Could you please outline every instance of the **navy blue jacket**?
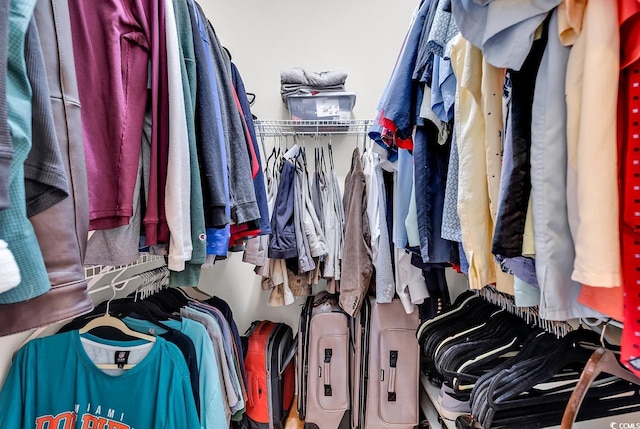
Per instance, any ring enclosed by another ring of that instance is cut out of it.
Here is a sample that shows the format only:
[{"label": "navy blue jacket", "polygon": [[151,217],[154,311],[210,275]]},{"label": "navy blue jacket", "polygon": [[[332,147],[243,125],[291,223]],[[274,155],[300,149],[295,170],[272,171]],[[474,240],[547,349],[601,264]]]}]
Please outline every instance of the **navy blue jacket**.
[{"label": "navy blue jacket", "polygon": [[263,170],[262,169],[259,146],[257,141],[253,117],[251,113],[249,100],[248,100],[244,84],[240,74],[234,63],[231,63],[232,79],[244,116],[254,150],[257,155],[257,159],[259,170],[253,181],[256,198],[260,213],[260,217],[259,226],[261,231],[261,235],[267,235],[272,233],[271,229]]}]

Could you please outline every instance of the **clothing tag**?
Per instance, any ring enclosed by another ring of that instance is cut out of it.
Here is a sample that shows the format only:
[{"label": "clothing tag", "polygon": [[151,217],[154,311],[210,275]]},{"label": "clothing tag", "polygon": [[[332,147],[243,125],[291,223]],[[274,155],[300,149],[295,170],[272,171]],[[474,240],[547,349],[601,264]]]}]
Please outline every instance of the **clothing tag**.
[{"label": "clothing tag", "polygon": [[116,351],[115,354],[115,363],[118,367],[119,369],[123,369],[124,367],[128,362],[130,351]]}]

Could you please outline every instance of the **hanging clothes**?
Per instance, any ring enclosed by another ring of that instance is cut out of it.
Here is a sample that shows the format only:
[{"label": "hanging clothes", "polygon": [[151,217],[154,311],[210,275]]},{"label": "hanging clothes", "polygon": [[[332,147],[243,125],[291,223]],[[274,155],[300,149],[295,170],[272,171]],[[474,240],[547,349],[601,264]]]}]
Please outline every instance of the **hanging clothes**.
[{"label": "hanging clothes", "polygon": [[[442,238],[442,222],[445,199],[445,182],[447,174],[450,147],[450,143],[446,141],[441,145],[438,140],[439,132],[432,122],[426,121],[425,126],[417,126],[414,138],[414,179],[415,195],[419,233],[419,252],[424,262],[439,263],[446,263],[452,261],[452,243],[448,240]],[[430,93],[427,88],[425,94]]]},{"label": "hanging clothes", "polygon": [[[189,0],[188,5],[192,28],[196,62],[200,66],[196,68],[197,72],[196,123],[199,134],[197,138],[203,188],[207,247],[206,254],[225,255],[230,237],[230,233],[227,229],[230,218],[229,184],[228,177],[224,172],[228,171],[227,158],[227,149],[223,127],[219,93],[215,72],[212,52],[209,47],[211,43],[202,15],[197,9],[193,1]],[[209,117],[212,113],[214,120]]]},{"label": "hanging clothes", "polygon": [[181,316],[194,320],[204,325],[213,343],[213,347],[215,352],[218,357],[218,373],[222,374],[223,386],[226,393],[227,402],[232,416],[244,409],[244,402],[238,382],[237,377],[233,372],[233,368],[225,349],[223,334],[220,327],[216,322],[211,315],[205,314],[189,308],[183,308],[180,310]]},{"label": "hanging clothes", "polygon": [[344,233],[344,246],[342,261],[350,261],[342,266],[340,284],[340,293],[339,304],[346,313],[353,316],[359,311],[362,300],[368,290],[373,272],[373,267],[371,258],[370,233],[367,214],[366,181],[362,167],[360,151],[357,147],[353,152],[351,168],[345,180],[345,191],[343,199],[345,224]]},{"label": "hanging clothes", "polygon": [[[259,147],[256,135],[254,123],[250,108],[250,105],[242,78],[238,69],[235,64],[231,63],[231,75],[235,90],[242,109],[244,120],[252,147],[253,152],[259,155]],[[270,219],[266,194],[265,189],[265,181],[260,156],[255,158],[257,170],[253,180],[256,199],[260,213],[259,225],[260,229],[260,235],[267,235],[271,233]]]},{"label": "hanging clothes", "polygon": [[[164,218],[164,190],[162,178],[166,177],[168,142],[168,105],[164,2],[129,2],[122,4],[104,4],[97,8],[87,8],[80,2],[70,2],[69,6],[73,36],[73,44],[77,72],[86,78],[79,81],[80,100],[82,104],[83,130],[88,172],[91,229],[105,229],[127,224],[133,213],[132,204],[144,113],[147,102],[148,83],[151,89],[150,99],[153,125],[151,149],[151,176],[145,220],[146,239],[149,245],[169,240],[162,225]],[[119,25],[110,27],[110,32],[102,33],[102,22],[113,19],[112,13],[117,13]],[[126,51],[127,64],[121,64],[122,48]],[[150,82],[146,81],[149,62],[151,66]],[[92,47],[97,44],[105,48],[97,50]],[[115,153],[112,142],[119,142]],[[120,72],[127,69],[126,75]],[[108,111],[113,114],[104,115]]]},{"label": "hanging clothes", "polygon": [[170,231],[168,258],[169,269],[175,271],[185,270],[186,262],[192,258],[193,247],[192,242],[190,217],[191,189],[191,174],[189,148],[189,132],[187,120],[185,93],[186,89],[183,85],[182,77],[184,60],[184,56],[180,54],[180,44],[173,1],[164,1],[166,21],[166,41],[168,93],[168,118],[170,122],[168,141],[167,168],[165,206],[167,225]]},{"label": "hanging clothes", "polygon": [[[195,363],[195,368],[189,365],[192,383],[197,388],[192,391],[199,410],[200,428],[214,428],[227,427],[231,419],[239,420],[244,412],[244,404],[247,399],[246,388],[247,379],[242,361],[244,353],[233,315],[226,302],[216,298],[206,301],[200,301],[189,298],[177,289],[169,288],[137,301],[128,298],[112,301],[109,306],[112,317],[118,317],[129,327],[138,332],[163,338],[179,347],[188,364],[192,359]],[[67,332],[84,327],[88,320],[93,320],[96,315],[104,314],[107,306],[103,303],[91,314],[79,317],[63,327],[62,331]],[[117,333],[110,329],[103,330],[98,327],[92,332],[105,338],[118,339]],[[175,316],[176,311],[185,317]],[[185,341],[190,342],[191,346],[185,345]]]},{"label": "hanging clothes", "polygon": [[[617,170],[616,129],[617,93],[618,86],[615,77],[619,72],[619,33],[616,18],[616,9],[607,0],[589,2],[585,8],[581,31],[572,46],[567,69],[568,173],[567,177],[569,222],[576,249],[576,257],[572,279],[587,285],[603,287],[621,286],[618,215]],[[598,175],[593,174],[593,165],[598,165]]]},{"label": "hanging clothes", "polygon": [[[471,289],[480,289],[486,285],[498,281],[498,287],[506,292],[513,289],[511,276],[504,276],[493,260],[490,250],[490,245],[493,235],[493,225],[490,202],[497,198],[497,194],[493,194],[497,188],[488,188],[487,154],[491,148],[494,156],[498,157],[502,155],[501,149],[496,151],[494,146],[487,146],[486,141],[501,143],[501,129],[492,127],[488,131],[484,120],[483,97],[495,100],[494,94],[502,94],[491,87],[497,73],[501,75],[502,71],[490,65],[482,58],[482,53],[459,35],[452,42],[452,63],[458,84],[455,107],[455,129],[459,155],[458,213],[461,225],[463,247],[469,266],[469,280]],[[495,109],[488,113],[498,114]],[[500,174],[493,173],[491,179]],[[489,91],[481,91],[486,87]]]},{"label": "hanging clothes", "polygon": [[451,1],[453,15],[463,37],[476,47],[482,51],[489,64],[514,70],[519,72],[531,50],[535,37],[536,32],[547,16],[550,11],[560,4],[563,0],[526,0],[515,4],[506,0],[502,0],[486,2],[476,2],[472,0],[462,0],[458,2]]},{"label": "hanging clothes", "polygon": [[[68,184],[69,197],[45,209],[48,204],[39,207],[44,210],[30,218],[47,269],[48,279],[51,289],[38,297],[1,306],[0,317],[4,329],[0,331],[0,335],[21,331],[77,316],[91,310],[93,305],[88,295],[83,263],[87,243],[88,209],[86,174],[80,122],[80,110],[75,77],[74,58],[71,50],[61,50],[58,46],[71,46],[71,32],[66,1],[61,5],[55,1],[39,1],[35,8],[34,14],[37,31],[31,30],[41,46],[46,76],[42,77],[49,85],[33,84],[34,100],[38,99],[40,107],[33,105],[34,141],[36,147],[47,141],[58,146],[62,168],[58,173]],[[31,189],[47,189],[36,185],[32,181]],[[50,105],[50,114],[45,114],[46,104]],[[35,51],[39,50],[37,40],[34,40]],[[34,174],[33,169],[30,176],[35,179],[40,173]],[[49,98],[48,103],[41,96],[46,94]],[[49,131],[43,135],[44,129]]]},{"label": "hanging clothes", "polygon": [[306,273],[315,270],[316,266],[311,253],[309,236],[314,232],[310,230],[308,235],[305,225],[306,210],[305,193],[308,193],[308,188],[304,187],[303,175],[304,175],[303,167],[298,164],[299,160],[295,160],[295,172],[293,188],[294,224],[295,239],[297,248],[297,262],[291,262],[293,273]]},{"label": "hanging clothes", "polygon": [[[114,228],[92,231],[88,239],[85,263],[91,265],[99,265],[104,264],[113,266],[130,264],[136,261],[140,255],[140,233],[143,221],[144,197],[149,169],[148,160],[148,150],[143,150],[140,154],[137,169],[137,174],[133,197],[133,214],[128,224]],[[150,146],[151,126],[151,113],[148,109],[145,114],[141,144],[145,149]]]},{"label": "hanging clothes", "polygon": [[[242,117],[236,105],[235,94],[230,74],[230,59],[222,47],[212,27],[209,22],[207,29],[211,44],[215,71],[219,83],[220,104],[222,111],[222,118],[224,125],[227,160],[228,167],[234,174],[229,175],[229,193],[232,219],[238,224],[254,221],[260,218],[260,214],[256,199],[252,176],[253,169],[247,149],[247,145],[242,124]],[[199,7],[202,16],[206,16]]]},{"label": "hanging clothes", "polygon": [[509,84],[509,99],[507,103],[506,124],[504,135],[504,148],[499,199],[499,207],[495,227],[492,248],[493,254],[508,258],[514,258],[523,254],[523,244],[531,186],[531,160],[532,108],[536,78],[547,42],[549,27],[545,22],[541,37],[534,42],[529,55],[519,70],[506,70],[505,85]]},{"label": "hanging clothes", "polygon": [[585,307],[578,304],[577,299],[581,288],[580,284],[571,279],[575,256],[575,249],[569,226],[567,206],[568,201],[566,176],[557,173],[566,169],[568,153],[566,120],[565,81],[554,77],[565,75],[570,49],[562,45],[557,31],[550,31],[557,28],[562,17],[560,8],[551,15],[549,38],[537,78],[532,110],[531,155],[532,201],[536,258],[535,263],[538,284],[540,289],[540,313],[542,317],[552,320],[564,320],[576,317],[589,317],[598,314]]},{"label": "hanging clothes", "polygon": [[279,259],[298,258],[298,253],[297,241],[295,230],[294,210],[295,204],[295,166],[290,162],[284,162],[274,205],[274,210],[271,216],[271,223],[272,233],[269,244],[269,258],[274,259]]},{"label": "hanging clothes", "polygon": [[[32,99],[25,58],[25,41],[35,6],[35,1],[21,2],[11,1],[9,13],[9,37],[11,41],[9,45],[7,83],[8,122],[11,132],[13,148],[13,156],[9,176],[10,199],[12,203],[7,209],[0,211],[0,234],[7,243],[17,262],[20,269],[21,279],[20,285],[0,295],[0,304],[9,304],[35,298],[51,290],[41,251],[32,226],[27,218],[24,174],[25,164],[32,142]],[[7,320],[10,324],[5,330],[4,335],[28,328],[23,325],[29,322]]]},{"label": "hanging clothes", "polygon": [[175,10],[176,24],[180,46],[179,51],[181,58],[181,74],[188,134],[190,170],[190,217],[192,250],[191,259],[186,262],[184,270],[171,272],[170,282],[172,286],[194,286],[199,284],[201,267],[206,257],[206,232],[204,211],[203,192],[197,148],[196,121],[196,106],[197,80],[196,59],[193,32],[188,6],[186,0],[176,0],[172,2]]},{"label": "hanging clothes", "polygon": [[395,148],[388,145],[383,137],[386,128],[392,136],[396,147],[413,150],[412,129],[415,124],[414,113],[420,104],[413,105],[418,101],[414,94],[415,86],[411,78],[416,64],[418,52],[418,46],[420,39],[431,4],[430,0],[421,2],[413,17],[410,27],[391,77],[385,89],[378,105],[378,112],[377,123],[369,133],[370,138],[389,151],[389,159],[395,162]]}]

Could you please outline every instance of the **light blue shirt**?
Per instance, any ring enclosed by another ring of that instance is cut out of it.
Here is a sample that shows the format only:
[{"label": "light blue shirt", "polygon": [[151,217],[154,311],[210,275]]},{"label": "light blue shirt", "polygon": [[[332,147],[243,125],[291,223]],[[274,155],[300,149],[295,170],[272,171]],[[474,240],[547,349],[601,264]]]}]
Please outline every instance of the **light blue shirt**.
[{"label": "light blue shirt", "polygon": [[218,359],[218,368],[224,381],[224,387],[227,394],[227,400],[232,414],[242,411],[245,407],[244,400],[238,376],[234,370],[234,366],[233,362],[228,361],[228,357],[225,351],[223,334],[221,329],[216,320],[210,315],[184,306],[180,311],[181,316],[194,320],[204,325],[213,343],[213,346]]},{"label": "light blue shirt", "polygon": [[394,210],[394,221],[393,242],[397,248],[403,249],[407,247],[408,241],[408,236],[405,221],[409,213],[412,194],[410,191],[413,187],[413,156],[408,150],[402,149],[398,149],[398,156],[396,178]]},{"label": "light blue shirt", "polygon": [[[188,307],[212,316],[216,322],[222,334],[226,361],[229,366],[230,373],[233,375],[233,381],[237,388],[240,397],[244,397],[244,388],[243,390],[244,380],[241,374],[239,362],[238,362],[241,357],[237,357],[234,346],[234,341],[230,326],[227,320],[219,309],[210,306],[206,304],[191,302]],[[240,421],[244,412],[244,407],[235,412],[231,419],[235,421]]]},{"label": "light blue shirt", "polygon": [[[578,298],[581,291],[581,284],[571,279],[575,255],[574,243],[570,232],[567,210],[567,175],[558,173],[567,171],[567,116],[565,79],[556,79],[555,76],[565,76],[571,48],[562,45],[556,31],[550,31],[547,45],[536,80],[532,111],[531,142],[532,200],[536,257],[536,272],[541,295],[539,311],[542,318],[553,320],[565,320],[588,317],[604,317],[599,312],[579,303]],[[558,11],[554,10],[549,25],[550,30],[558,27]]]},{"label": "light blue shirt", "polygon": [[[230,415],[225,409],[226,400],[222,389],[220,376],[218,370],[217,359],[212,342],[204,326],[197,322],[183,317],[182,321],[170,320],[161,322],[169,327],[179,331],[191,339],[195,347],[199,376],[200,411],[201,410],[200,429],[220,429],[228,427]],[[167,331],[149,321],[127,317],[122,320],[131,328],[139,332],[150,333],[157,335]]]},{"label": "light blue shirt", "polygon": [[536,30],[543,22],[550,11],[560,4],[562,0],[489,0],[481,2],[474,0],[456,0],[451,2],[453,15],[463,37],[475,46],[482,50],[487,61],[495,67],[512,69],[518,71],[524,63],[532,47]]}]

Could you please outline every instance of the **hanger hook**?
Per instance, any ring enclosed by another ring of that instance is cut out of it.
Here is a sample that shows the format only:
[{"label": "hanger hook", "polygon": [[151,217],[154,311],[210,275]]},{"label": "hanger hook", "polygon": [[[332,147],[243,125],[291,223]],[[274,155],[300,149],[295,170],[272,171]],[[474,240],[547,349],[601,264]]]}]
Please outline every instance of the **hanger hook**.
[{"label": "hanger hook", "polygon": [[112,283],[111,287],[112,293],[112,297],[107,301],[106,305],[106,309],[105,316],[109,316],[110,314],[110,308],[111,302],[115,299],[117,294],[116,289]]},{"label": "hanger hook", "polygon": [[600,342],[603,349],[606,349],[606,347],[604,343],[605,335],[606,330],[611,320],[612,319],[608,319],[605,323],[602,329],[600,337]]}]

